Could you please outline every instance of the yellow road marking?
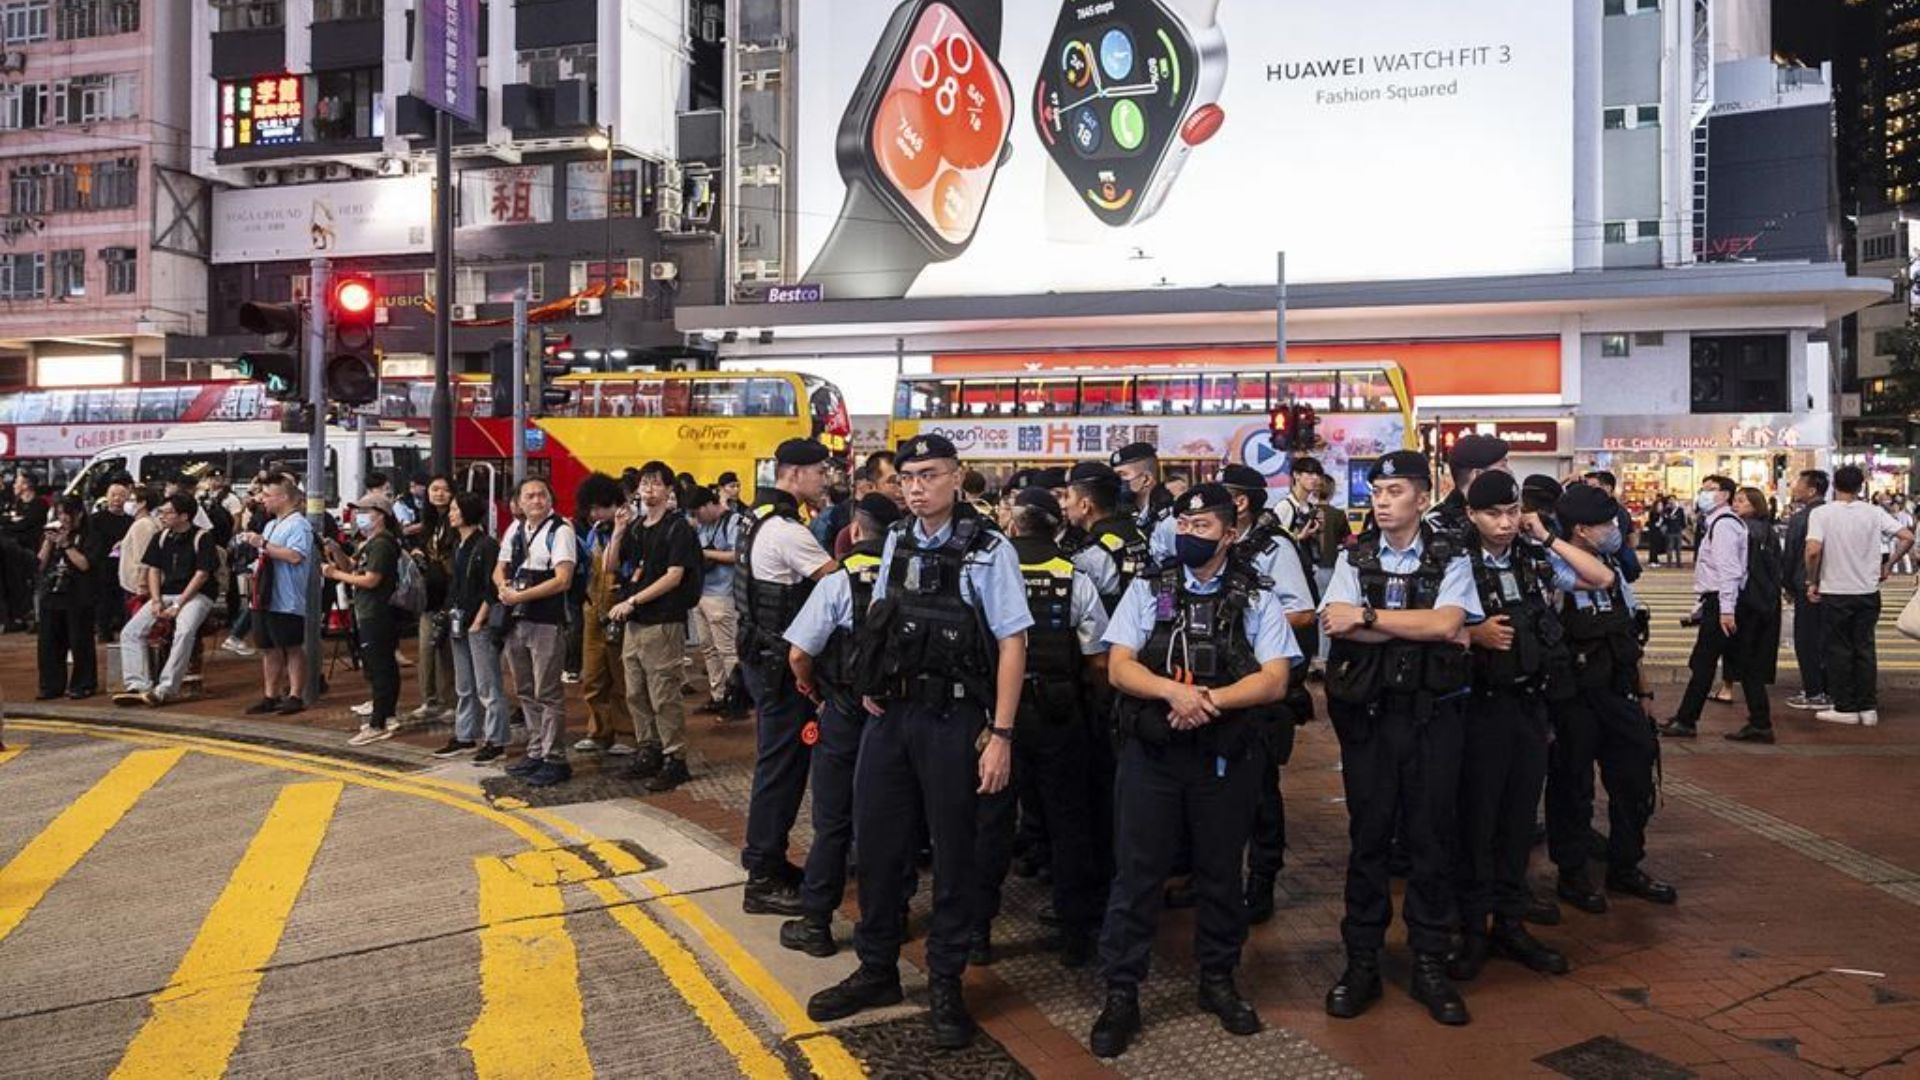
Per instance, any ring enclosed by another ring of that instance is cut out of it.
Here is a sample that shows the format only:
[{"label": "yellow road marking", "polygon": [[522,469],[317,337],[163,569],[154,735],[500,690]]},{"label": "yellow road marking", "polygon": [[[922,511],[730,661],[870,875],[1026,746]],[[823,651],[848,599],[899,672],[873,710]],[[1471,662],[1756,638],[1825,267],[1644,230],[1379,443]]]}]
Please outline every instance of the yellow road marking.
[{"label": "yellow road marking", "polygon": [[0,870],[0,941],[5,939],[63,876],[116,825],[146,791],[184,757],[184,749],[138,751],[127,755],[89,790],[74,802]]},{"label": "yellow road marking", "polygon": [[[374,767],[302,754],[241,746],[198,737],[68,721],[37,720],[15,722],[20,729],[162,746],[184,742],[211,756],[349,782],[369,788],[425,799],[478,816],[514,833],[534,849],[549,848],[553,835],[476,799],[457,796],[454,791],[476,790],[441,780],[426,788],[413,778]],[[599,879],[585,884],[639,943],[747,1075],[766,1075],[760,1061],[773,1058],[688,950],[613,883]],[[807,1018],[801,1005],[724,931],[684,898],[671,895],[664,885],[647,879],[647,887],[719,954],[744,956],[749,966],[734,971],[750,991],[789,1024],[788,1035],[806,1056],[815,1074],[829,1080],[864,1077],[864,1071],[839,1040]],[[525,817],[539,819],[571,843],[597,843],[599,838],[563,819],[531,810]],[[640,872],[639,863],[613,844],[594,849],[619,874]],[[691,911],[704,926],[688,918]]]},{"label": "yellow road marking", "polygon": [[27,744],[17,744],[14,746],[0,751],[0,765],[3,765],[17,757],[28,748]]},{"label": "yellow road marking", "polygon": [[239,1041],[254,999],[331,821],[344,785],[338,781],[295,784],[283,789],[203,923],[168,985],[151,997],[152,1013],[131,1044],[113,1075],[120,1078],[222,1075]]},{"label": "yellow road marking", "polygon": [[482,1007],[464,1042],[479,1077],[592,1077],[593,1069],[584,1040],[584,1014],[576,953],[564,924],[564,897],[550,860],[516,856],[513,868],[499,858],[479,858],[475,863],[479,881]]}]

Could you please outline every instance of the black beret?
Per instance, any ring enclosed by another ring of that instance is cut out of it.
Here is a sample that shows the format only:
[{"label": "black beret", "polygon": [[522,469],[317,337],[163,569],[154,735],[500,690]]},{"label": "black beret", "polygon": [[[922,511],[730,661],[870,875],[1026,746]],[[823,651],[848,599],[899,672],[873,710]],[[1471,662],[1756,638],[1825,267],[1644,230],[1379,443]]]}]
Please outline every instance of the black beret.
[{"label": "black beret", "polygon": [[1463,469],[1487,469],[1508,457],[1509,447],[1505,440],[1492,435],[1470,433],[1460,437],[1451,449],[1448,460],[1451,467]]},{"label": "black beret", "polygon": [[718,501],[718,496],[713,490],[702,485],[693,485],[686,488],[680,495],[682,509],[688,511],[696,510]]},{"label": "black beret", "polygon": [[938,434],[924,434],[902,441],[898,446],[895,462],[896,468],[902,469],[915,462],[945,459],[958,461],[958,450],[950,439]]},{"label": "black beret", "polygon": [[1010,493],[1024,490],[1034,485],[1036,470],[1029,468],[1022,468],[1014,471],[1009,477],[1005,486],[1005,490]]},{"label": "black beret", "polygon": [[1533,474],[1525,478],[1521,484],[1522,493],[1526,494],[1544,496],[1556,503],[1565,490],[1559,481],[1552,477],[1544,474]]},{"label": "black beret", "polygon": [[1061,507],[1052,492],[1046,486],[1032,486],[1022,490],[1015,496],[1014,505],[1018,508],[1036,508],[1057,521],[1062,517]]},{"label": "black beret", "polygon": [[1379,458],[1369,470],[1368,479],[1370,483],[1383,479],[1410,478],[1430,483],[1432,478],[1431,465],[1426,455],[1417,451],[1399,450]]},{"label": "black beret", "polygon": [[739,483],[737,474],[731,470],[720,473],[715,483],[716,487],[726,486],[731,483]]},{"label": "black beret", "polygon": [[1112,467],[1102,462],[1089,461],[1076,464],[1068,473],[1067,480],[1069,484],[1092,483],[1118,483],[1119,479]]},{"label": "black beret", "polygon": [[1125,464],[1157,460],[1157,448],[1152,444],[1144,442],[1136,442],[1125,446],[1113,453],[1110,458],[1110,464],[1115,467]]},{"label": "black beret", "polygon": [[857,512],[866,514],[881,526],[889,526],[899,519],[901,515],[899,508],[890,498],[878,492],[870,492],[855,503],[854,508]]},{"label": "black beret", "polygon": [[1217,483],[1206,483],[1194,487],[1174,501],[1174,513],[1181,516],[1221,510],[1232,516],[1236,512],[1231,491],[1224,485]]},{"label": "black beret", "polygon": [[1566,526],[1607,524],[1617,519],[1619,507],[1615,499],[1603,489],[1588,484],[1576,484],[1567,488],[1559,499],[1556,507],[1557,517]]},{"label": "black beret", "polygon": [[795,439],[784,440],[776,449],[775,457],[777,464],[793,466],[808,466],[822,463],[828,459],[829,452],[825,446],[810,439]]},{"label": "black beret", "polygon": [[1267,480],[1264,474],[1249,466],[1242,464],[1229,464],[1221,472],[1218,483],[1231,489],[1258,490],[1267,488]]},{"label": "black beret", "polygon": [[1048,489],[1067,487],[1067,470],[1063,467],[1051,467],[1035,470],[1030,482],[1034,486]]},{"label": "black beret", "polygon": [[1483,510],[1517,503],[1520,498],[1520,486],[1512,474],[1503,470],[1490,469],[1475,479],[1466,494],[1466,500],[1470,509]]}]

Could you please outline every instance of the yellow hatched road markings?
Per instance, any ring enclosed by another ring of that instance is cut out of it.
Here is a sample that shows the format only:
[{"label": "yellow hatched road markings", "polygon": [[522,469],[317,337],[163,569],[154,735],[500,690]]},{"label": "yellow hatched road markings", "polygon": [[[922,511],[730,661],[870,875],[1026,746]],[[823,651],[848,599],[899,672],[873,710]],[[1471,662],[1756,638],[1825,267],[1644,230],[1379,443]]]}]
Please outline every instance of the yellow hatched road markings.
[{"label": "yellow hatched road markings", "polygon": [[121,1078],[193,1076],[220,1077],[238,1044],[252,1004],[337,807],[344,785],[336,781],[295,784],[283,790],[208,914],[168,986],[151,996],[152,1014],[136,1036],[113,1075]]},{"label": "yellow hatched road markings", "polygon": [[0,750],[0,765],[3,765],[17,757],[28,748],[27,744],[16,744],[15,746]]},{"label": "yellow hatched road markings", "polygon": [[575,948],[565,928],[563,893],[553,860],[520,856],[509,863],[497,858],[478,858],[482,1007],[463,1045],[470,1051],[478,1077],[592,1077],[593,1069],[584,1040],[584,1013]]},{"label": "yellow hatched road markings", "polygon": [[133,807],[138,800],[185,755],[185,749],[159,749],[131,752],[42,831],[0,871],[0,940],[6,939],[45,896]]}]

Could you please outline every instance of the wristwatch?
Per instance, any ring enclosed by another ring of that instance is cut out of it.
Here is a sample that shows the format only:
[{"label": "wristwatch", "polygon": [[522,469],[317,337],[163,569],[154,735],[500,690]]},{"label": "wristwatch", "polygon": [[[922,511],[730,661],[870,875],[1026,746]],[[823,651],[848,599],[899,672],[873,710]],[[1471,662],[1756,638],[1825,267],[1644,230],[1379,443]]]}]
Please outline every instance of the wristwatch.
[{"label": "wristwatch", "polygon": [[[1035,95],[1034,122],[1053,162],[1057,184],[1102,223],[1116,228],[1142,223],[1160,209],[1192,150],[1218,134],[1226,115],[1218,103],[1227,72],[1227,43],[1216,19],[1220,0],[1063,0],[1055,30],[1043,55]],[[1061,212],[1050,198],[1049,213]]]},{"label": "wristwatch", "polygon": [[1362,605],[1362,613],[1363,625],[1367,628],[1372,628],[1377,624],[1378,613],[1371,603],[1367,602]]},{"label": "wristwatch", "polygon": [[842,209],[829,238],[801,280],[821,286],[828,299],[903,298],[928,264],[953,259],[966,251],[976,232],[996,176],[1008,157],[1014,97],[999,59],[1003,0],[905,0],[891,17],[846,108],[837,135],[836,156],[847,191]]},{"label": "wristwatch", "polygon": [[989,725],[988,730],[992,736],[1011,741],[1013,737],[1015,729],[1011,726],[1005,727]]}]

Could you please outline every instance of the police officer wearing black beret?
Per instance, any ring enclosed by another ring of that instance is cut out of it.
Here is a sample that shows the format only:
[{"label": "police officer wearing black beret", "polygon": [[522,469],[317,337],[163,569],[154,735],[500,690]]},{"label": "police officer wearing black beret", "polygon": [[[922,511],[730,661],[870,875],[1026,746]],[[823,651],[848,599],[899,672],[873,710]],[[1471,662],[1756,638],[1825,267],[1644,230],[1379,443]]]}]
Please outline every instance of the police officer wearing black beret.
[{"label": "police officer wearing black beret", "polygon": [[1459,437],[1449,451],[1447,461],[1453,489],[1428,515],[1428,520],[1438,527],[1452,531],[1459,531],[1468,527],[1466,494],[1473,483],[1482,473],[1491,470],[1507,470],[1508,443],[1496,436],[1478,433],[1469,433]]},{"label": "police officer wearing black beret", "polygon": [[1149,539],[1150,549],[1155,559],[1164,559],[1173,555],[1174,531],[1171,514],[1173,499],[1161,482],[1156,446],[1145,442],[1135,442],[1111,454],[1109,463],[1123,482],[1123,498],[1130,494],[1136,525]]}]

